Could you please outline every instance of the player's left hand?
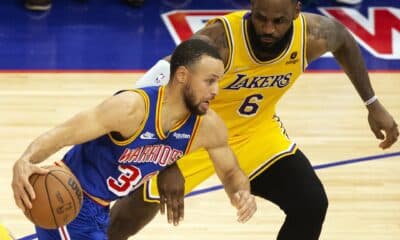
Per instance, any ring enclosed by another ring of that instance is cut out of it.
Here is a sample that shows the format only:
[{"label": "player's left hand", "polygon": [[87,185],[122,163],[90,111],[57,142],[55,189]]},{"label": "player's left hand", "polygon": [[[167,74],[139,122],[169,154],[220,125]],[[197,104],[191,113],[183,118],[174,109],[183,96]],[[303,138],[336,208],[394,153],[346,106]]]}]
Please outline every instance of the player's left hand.
[{"label": "player's left hand", "polygon": [[172,223],[176,226],[183,220],[184,216],[184,187],[185,180],[179,168],[175,163],[159,173],[157,182],[158,184],[158,189],[160,197],[160,211],[163,215],[167,210],[167,215],[168,223]]},{"label": "player's left hand", "polygon": [[232,205],[236,207],[237,209],[238,222],[244,223],[246,222],[253,216],[257,209],[257,207],[254,195],[253,195],[248,191],[242,190],[237,192],[232,196],[231,201]]},{"label": "player's left hand", "polygon": [[369,112],[368,117],[369,124],[371,129],[375,135],[377,139],[383,140],[379,145],[382,149],[386,149],[392,146],[397,140],[399,136],[399,130],[397,124],[393,118],[378,100],[367,107]]}]

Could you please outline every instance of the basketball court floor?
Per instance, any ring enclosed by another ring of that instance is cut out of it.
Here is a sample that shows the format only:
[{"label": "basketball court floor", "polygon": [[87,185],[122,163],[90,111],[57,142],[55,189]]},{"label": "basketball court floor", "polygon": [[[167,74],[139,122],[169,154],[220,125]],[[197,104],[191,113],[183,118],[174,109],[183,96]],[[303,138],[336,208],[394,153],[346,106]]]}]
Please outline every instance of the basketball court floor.
[{"label": "basketball court floor", "polygon": [[[15,239],[35,239],[33,226],[14,203],[11,189],[12,165],[31,141],[42,132],[61,122],[75,113],[94,105],[117,90],[131,88],[136,80],[161,57],[168,55],[175,45],[201,26],[208,18],[237,9],[247,8],[247,1],[148,0],[142,9],[132,9],[115,0],[78,1],[68,0],[53,1],[53,8],[47,13],[34,13],[26,11],[20,2],[4,0],[0,3],[0,232],[0,240],[6,239],[3,227],[7,228]],[[330,203],[321,238],[331,240],[400,240],[400,144],[396,143],[392,148],[384,151],[378,148],[379,142],[369,129],[366,110],[349,81],[330,56],[325,56],[310,66],[279,104],[277,113],[281,117],[290,136],[310,159],[325,187]],[[377,96],[399,123],[400,117],[400,2],[384,0],[379,2],[364,0],[363,4],[355,7],[337,6],[330,1],[320,0],[305,6],[305,10],[315,12],[336,18],[350,29],[361,46]],[[269,202],[257,199],[258,211],[248,223],[240,224],[235,221],[235,210],[230,204],[216,177],[211,177],[185,200],[185,220],[177,227],[168,225],[165,216],[159,216],[144,229],[135,239],[153,240],[214,239],[228,240],[251,239],[275,239],[284,215],[278,208]],[[66,148],[43,163],[50,164],[64,155]]]}]

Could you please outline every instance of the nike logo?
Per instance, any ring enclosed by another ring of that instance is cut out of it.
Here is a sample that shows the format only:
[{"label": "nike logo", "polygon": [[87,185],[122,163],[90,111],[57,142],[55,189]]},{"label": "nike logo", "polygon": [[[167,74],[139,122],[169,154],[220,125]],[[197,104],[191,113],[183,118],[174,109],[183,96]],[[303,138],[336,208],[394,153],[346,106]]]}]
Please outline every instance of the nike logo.
[{"label": "nike logo", "polygon": [[140,139],[144,139],[147,140],[152,139],[156,139],[155,136],[155,134],[147,131],[147,132],[144,133],[140,135]]}]

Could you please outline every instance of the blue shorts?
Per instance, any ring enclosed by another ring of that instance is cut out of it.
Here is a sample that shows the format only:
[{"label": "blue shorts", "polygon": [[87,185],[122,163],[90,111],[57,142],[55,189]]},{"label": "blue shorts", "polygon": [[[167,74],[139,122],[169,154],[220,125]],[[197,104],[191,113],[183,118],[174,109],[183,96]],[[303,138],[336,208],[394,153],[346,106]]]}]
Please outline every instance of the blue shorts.
[{"label": "blue shorts", "polygon": [[84,195],[82,208],[76,219],[67,225],[56,229],[45,229],[35,226],[37,234],[38,240],[71,240],[69,239],[78,240],[107,240],[107,230],[109,219],[109,207],[105,207],[100,205]]}]

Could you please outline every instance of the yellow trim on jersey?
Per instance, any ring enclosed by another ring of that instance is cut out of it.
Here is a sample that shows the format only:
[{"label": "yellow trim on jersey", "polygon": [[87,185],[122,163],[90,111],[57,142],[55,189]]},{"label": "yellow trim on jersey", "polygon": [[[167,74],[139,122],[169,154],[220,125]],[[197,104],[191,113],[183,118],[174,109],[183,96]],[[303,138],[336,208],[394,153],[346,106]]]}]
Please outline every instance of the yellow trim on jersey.
[{"label": "yellow trim on jersey", "polygon": [[302,22],[302,30],[303,36],[302,41],[303,51],[302,49],[303,56],[302,60],[303,58],[302,67],[304,72],[308,65],[307,56],[307,30],[306,21],[305,17],[301,14],[300,14]]},{"label": "yellow trim on jersey", "polygon": [[[163,101],[164,95],[165,87],[163,86],[159,89],[157,102],[156,109],[156,118],[155,127],[157,135],[163,140],[167,138],[162,128],[161,119],[162,99]],[[176,123],[169,131],[170,132],[176,131],[184,125],[190,117],[191,115],[189,112],[185,117]]]},{"label": "yellow trim on jersey", "polygon": [[100,198],[94,196],[90,194],[85,191],[83,191],[84,194],[92,200],[98,204],[102,206],[106,207],[110,205],[110,201],[107,201]]},{"label": "yellow trim on jersey", "polygon": [[188,143],[184,154],[188,154],[189,153],[193,142],[197,133],[198,133],[198,129],[200,125],[202,118],[203,117],[197,116],[192,132],[191,137]]},{"label": "yellow trim on jersey", "polygon": [[243,34],[245,41],[245,46],[251,58],[255,63],[260,64],[270,64],[276,62],[284,57],[288,52],[288,50],[292,48],[292,45],[294,41],[294,35],[295,37],[294,30],[294,23],[292,29],[292,34],[290,42],[286,47],[284,51],[281,52],[278,56],[273,59],[265,61],[263,61],[257,58],[253,50],[253,48],[251,44],[248,32],[249,32],[247,28],[248,22],[248,20],[244,18],[242,23],[243,25],[242,30],[243,28]]},{"label": "yellow trim on jersey", "polygon": [[175,126],[169,131],[172,132],[173,132],[177,130],[183,126],[187,121],[190,118],[191,114],[189,114],[191,113],[187,114],[187,116],[175,124]]},{"label": "yellow trim on jersey", "polygon": [[157,102],[156,107],[156,113],[155,126],[156,132],[160,139],[163,140],[167,138],[164,132],[163,131],[161,121],[161,114],[162,102],[164,95],[164,86],[161,86],[159,89]]},{"label": "yellow trim on jersey", "polygon": [[252,180],[262,173],[273,164],[279,160],[287,156],[292,155],[296,152],[298,148],[296,144],[294,143],[293,142],[289,149],[282,152],[276,154],[271,158],[269,159],[262,165],[252,173],[249,176],[250,181]]},{"label": "yellow trim on jersey", "polygon": [[225,35],[228,46],[229,53],[226,65],[224,66],[224,70],[225,72],[229,71],[230,68],[232,63],[232,59],[234,48],[234,43],[232,35],[232,31],[229,24],[227,19],[224,17],[216,17],[218,18],[211,19],[207,24],[207,25],[217,22],[215,21],[219,21],[221,22],[223,26],[225,31]]},{"label": "yellow trim on jersey", "polygon": [[145,103],[145,115],[143,120],[140,124],[139,127],[132,136],[125,140],[121,141],[114,138],[111,133],[108,133],[109,138],[110,138],[113,143],[119,146],[125,146],[129,144],[134,141],[141,132],[145,126],[146,123],[149,115],[149,106],[150,106],[149,102],[149,98],[147,94],[142,90],[138,89],[132,89],[134,90],[129,90],[140,94],[142,96]]},{"label": "yellow trim on jersey", "polygon": [[[98,197],[96,197],[88,193],[83,189],[82,189],[84,194],[94,201],[95,202],[100,205],[105,207],[110,205],[110,201],[105,200]],[[70,172],[72,173],[71,169],[61,160],[62,161],[57,161],[53,163],[56,165],[62,167],[66,169]]]},{"label": "yellow trim on jersey", "polygon": [[152,181],[155,181],[156,177],[153,177],[148,181],[143,184],[143,199],[145,202],[156,203],[160,203],[160,201],[159,196],[154,196],[154,198],[149,198],[148,195],[151,197],[151,189]]},{"label": "yellow trim on jersey", "polygon": [[223,25],[225,31],[226,39],[228,46],[228,50],[229,54],[228,55],[227,63],[224,68],[225,73],[226,72],[229,71],[230,68],[232,63],[232,59],[234,46],[233,38],[231,34],[232,34],[230,27],[226,18],[222,17],[220,19]]}]

